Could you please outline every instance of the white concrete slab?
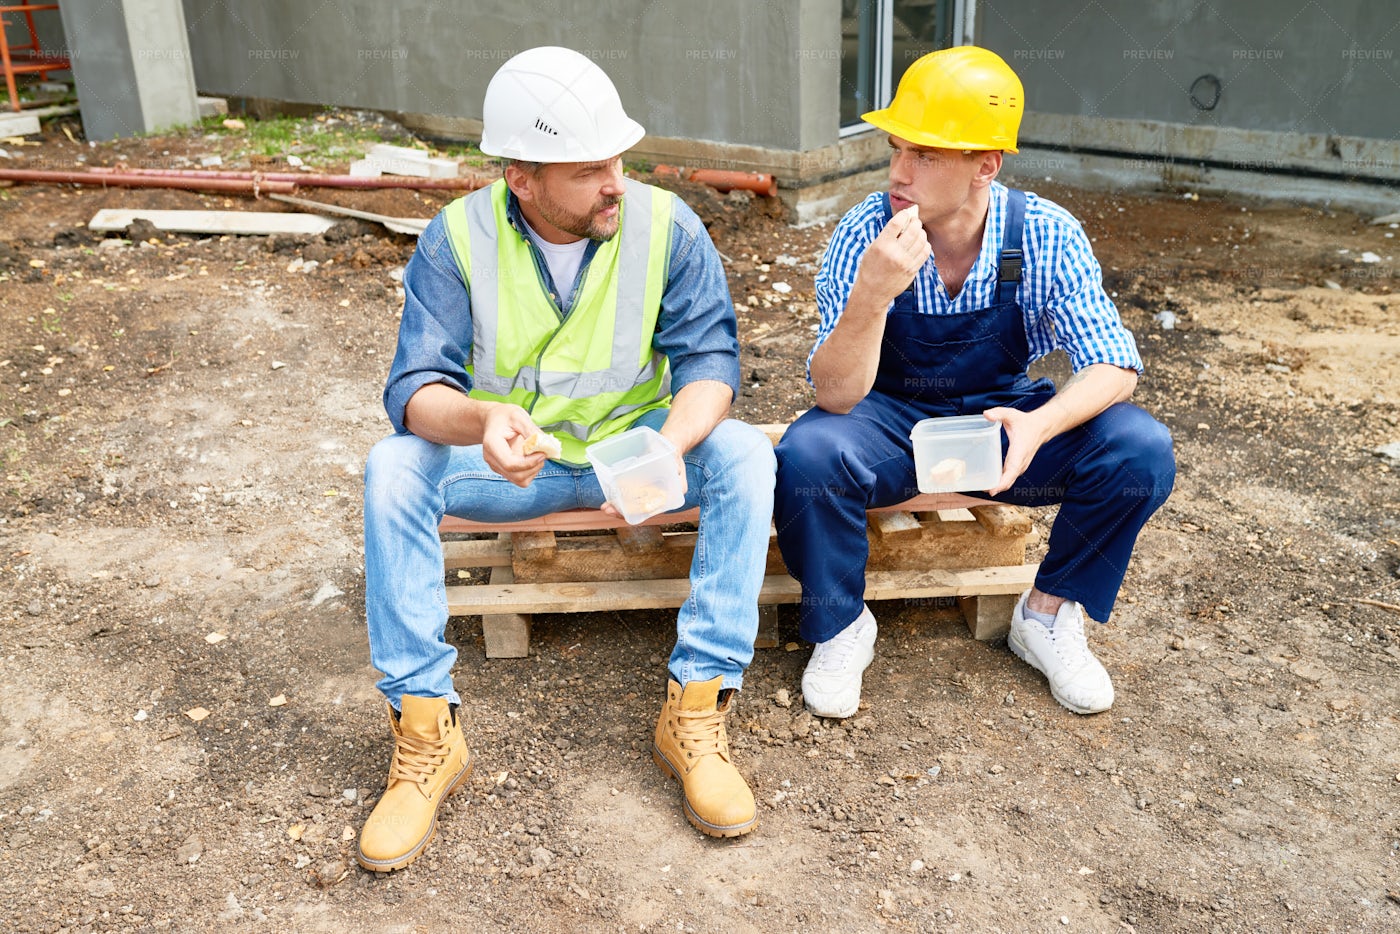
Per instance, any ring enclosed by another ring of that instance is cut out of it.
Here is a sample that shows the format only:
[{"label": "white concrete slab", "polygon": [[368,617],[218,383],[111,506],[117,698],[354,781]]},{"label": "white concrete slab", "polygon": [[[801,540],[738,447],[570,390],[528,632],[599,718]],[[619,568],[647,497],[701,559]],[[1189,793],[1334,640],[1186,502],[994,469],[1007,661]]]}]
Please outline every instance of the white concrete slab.
[{"label": "white concrete slab", "polygon": [[136,219],[147,220],[160,230],[174,232],[256,235],[279,234],[295,234],[316,235],[324,232],[336,223],[333,219],[308,213],[179,210],[103,209],[98,211],[87,226],[94,231],[122,231]]}]

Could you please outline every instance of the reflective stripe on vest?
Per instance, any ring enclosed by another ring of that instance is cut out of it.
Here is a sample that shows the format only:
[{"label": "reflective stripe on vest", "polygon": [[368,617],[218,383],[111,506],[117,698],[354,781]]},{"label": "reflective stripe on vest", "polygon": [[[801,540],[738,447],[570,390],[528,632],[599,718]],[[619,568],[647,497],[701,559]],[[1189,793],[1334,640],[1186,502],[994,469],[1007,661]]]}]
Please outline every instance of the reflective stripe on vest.
[{"label": "reflective stripe on vest", "polygon": [[639,416],[670,402],[667,358],[652,346],[669,265],[674,195],[629,179],[620,209],[619,233],[598,246],[577,289],[567,318],[547,293],[530,244],[508,223],[508,188],[503,180],[448,205],[443,213],[453,254],[471,293],[473,332],[469,371],[472,398],[515,403],[527,409],[538,425],[561,440],[564,461],[583,465],[587,444],[626,430]]}]

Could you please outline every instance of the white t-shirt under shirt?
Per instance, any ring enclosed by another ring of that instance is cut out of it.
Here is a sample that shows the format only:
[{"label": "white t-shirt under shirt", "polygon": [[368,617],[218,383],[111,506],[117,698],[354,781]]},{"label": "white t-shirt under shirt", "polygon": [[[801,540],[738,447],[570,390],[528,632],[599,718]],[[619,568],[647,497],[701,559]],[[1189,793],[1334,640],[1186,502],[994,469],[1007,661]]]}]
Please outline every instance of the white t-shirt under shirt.
[{"label": "white t-shirt under shirt", "polygon": [[568,309],[576,277],[589,241],[587,237],[568,244],[557,244],[549,242],[540,237],[526,220],[525,224],[527,232],[534,244],[539,247],[544,258],[558,293],[558,303],[561,309]]}]

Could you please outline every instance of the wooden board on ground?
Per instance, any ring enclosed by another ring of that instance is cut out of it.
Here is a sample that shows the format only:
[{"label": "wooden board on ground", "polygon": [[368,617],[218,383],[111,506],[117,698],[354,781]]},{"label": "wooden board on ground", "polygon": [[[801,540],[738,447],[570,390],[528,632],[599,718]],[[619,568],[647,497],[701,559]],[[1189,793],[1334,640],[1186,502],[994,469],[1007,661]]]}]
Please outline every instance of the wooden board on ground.
[{"label": "wooden board on ground", "polygon": [[417,236],[425,230],[431,218],[398,217],[368,212],[282,194],[273,193],[268,195],[270,199],[292,204],[319,212],[376,222],[394,232]]},{"label": "wooden board on ground", "polygon": [[281,234],[317,235],[325,232],[336,223],[333,219],[313,214],[289,212],[263,212],[184,210],[116,209],[100,209],[89,222],[88,228],[95,231],[123,231],[136,219],[146,220],[159,230],[171,232],[256,235]]}]

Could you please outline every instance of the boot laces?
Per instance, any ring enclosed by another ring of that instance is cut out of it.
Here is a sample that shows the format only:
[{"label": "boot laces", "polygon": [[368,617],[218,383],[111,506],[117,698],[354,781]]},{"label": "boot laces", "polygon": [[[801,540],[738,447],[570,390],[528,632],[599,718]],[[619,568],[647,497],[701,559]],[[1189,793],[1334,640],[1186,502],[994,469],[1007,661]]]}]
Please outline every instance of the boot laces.
[{"label": "boot laces", "polygon": [[390,769],[389,782],[406,781],[418,784],[427,783],[448,755],[448,743],[444,740],[428,740],[400,734],[397,741]]},{"label": "boot laces", "polygon": [[727,738],[725,734],[723,715],[717,710],[706,710],[694,711],[678,709],[673,726],[674,733],[680,747],[685,751],[688,758],[697,758],[716,753],[727,758]]}]

